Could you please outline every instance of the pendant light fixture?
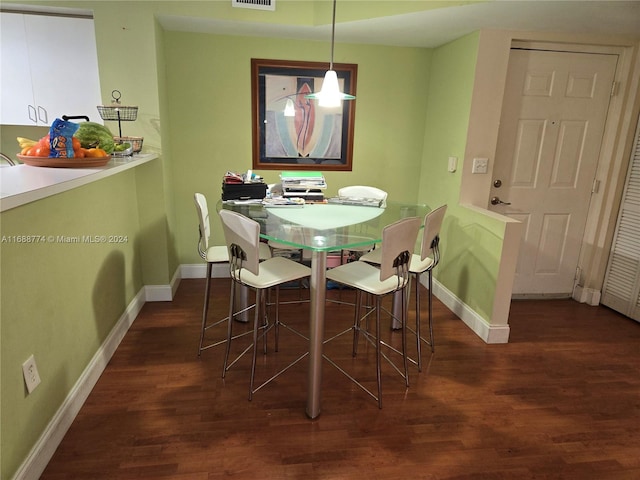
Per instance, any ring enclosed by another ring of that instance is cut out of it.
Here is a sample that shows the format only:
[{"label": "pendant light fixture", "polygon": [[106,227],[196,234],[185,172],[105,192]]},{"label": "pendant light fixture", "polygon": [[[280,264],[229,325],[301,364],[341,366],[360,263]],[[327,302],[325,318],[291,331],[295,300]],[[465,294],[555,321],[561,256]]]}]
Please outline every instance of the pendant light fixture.
[{"label": "pendant light fixture", "polygon": [[331,49],[330,66],[325,75],[320,92],[309,94],[304,98],[317,99],[320,107],[340,107],[342,100],[353,100],[356,96],[341,92],[339,86],[337,74],[333,67],[335,36],[336,0],[333,0],[332,35],[331,36]]}]

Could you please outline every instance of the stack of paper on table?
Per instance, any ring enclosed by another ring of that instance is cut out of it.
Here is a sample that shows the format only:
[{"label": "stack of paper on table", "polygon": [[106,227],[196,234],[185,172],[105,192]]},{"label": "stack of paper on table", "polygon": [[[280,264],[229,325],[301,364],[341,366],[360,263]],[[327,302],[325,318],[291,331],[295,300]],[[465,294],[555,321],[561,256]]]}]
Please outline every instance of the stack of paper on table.
[{"label": "stack of paper on table", "polygon": [[307,201],[324,201],[324,196],[323,191],[328,187],[322,172],[308,171],[283,171],[280,176],[283,189],[283,196],[288,197],[296,197],[305,199]]}]

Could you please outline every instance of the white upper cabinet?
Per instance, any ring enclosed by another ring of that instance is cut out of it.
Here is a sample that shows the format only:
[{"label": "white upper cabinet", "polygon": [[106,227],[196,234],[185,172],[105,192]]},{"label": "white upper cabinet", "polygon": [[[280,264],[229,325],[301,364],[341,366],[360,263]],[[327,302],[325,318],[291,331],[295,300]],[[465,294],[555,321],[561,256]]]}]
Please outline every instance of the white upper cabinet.
[{"label": "white upper cabinet", "polygon": [[[37,123],[37,114],[34,104],[34,94],[32,89],[29,56],[23,15],[19,14],[0,13],[0,88],[1,92],[0,115],[0,124],[22,124],[33,125]],[[29,122],[29,116],[34,120]]]},{"label": "white upper cabinet", "polygon": [[78,115],[97,116],[96,106],[101,104],[100,86],[93,19],[2,12],[0,16],[0,60],[1,64],[0,73],[0,124],[49,126],[57,118],[67,115]]}]

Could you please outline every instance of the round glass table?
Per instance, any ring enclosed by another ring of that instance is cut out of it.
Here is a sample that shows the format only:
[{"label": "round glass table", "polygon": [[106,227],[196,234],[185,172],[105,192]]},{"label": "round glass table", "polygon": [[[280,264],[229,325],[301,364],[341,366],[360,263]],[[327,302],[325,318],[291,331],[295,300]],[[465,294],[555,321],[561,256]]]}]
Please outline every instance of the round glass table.
[{"label": "round glass table", "polygon": [[326,288],[327,253],[352,249],[381,242],[384,227],[400,219],[417,216],[423,218],[430,210],[429,206],[423,205],[390,202],[383,208],[363,206],[332,204],[306,204],[302,206],[265,206],[261,204],[219,201],[217,207],[235,211],[255,220],[260,224],[261,238],[278,242],[296,249],[311,250],[310,307],[310,327],[308,381],[306,414],[313,419],[321,413],[322,352],[324,329],[324,319]]}]

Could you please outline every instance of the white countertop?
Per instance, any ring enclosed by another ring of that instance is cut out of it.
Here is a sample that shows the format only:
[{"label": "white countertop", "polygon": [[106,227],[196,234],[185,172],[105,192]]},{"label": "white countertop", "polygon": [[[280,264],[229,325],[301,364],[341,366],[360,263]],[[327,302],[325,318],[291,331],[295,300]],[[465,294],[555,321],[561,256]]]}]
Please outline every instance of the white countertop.
[{"label": "white countertop", "polygon": [[102,179],[148,162],[157,158],[158,154],[137,154],[129,158],[112,158],[106,166],[80,169],[72,168],[60,168],[38,167],[25,165],[7,166],[0,167],[0,213],[7,210]]}]

